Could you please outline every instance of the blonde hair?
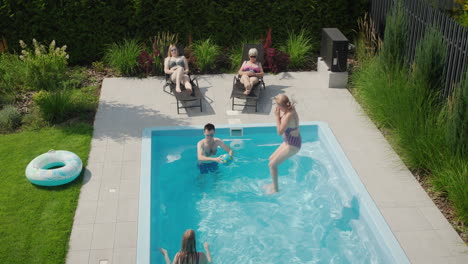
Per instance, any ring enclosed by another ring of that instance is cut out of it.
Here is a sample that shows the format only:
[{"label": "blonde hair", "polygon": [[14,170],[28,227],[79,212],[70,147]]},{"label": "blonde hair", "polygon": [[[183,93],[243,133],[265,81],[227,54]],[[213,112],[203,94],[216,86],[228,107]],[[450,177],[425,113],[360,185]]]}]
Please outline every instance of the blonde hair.
[{"label": "blonde hair", "polygon": [[184,233],[182,238],[181,245],[181,249],[178,254],[177,262],[174,263],[176,264],[195,264],[197,259],[196,242],[195,231],[191,229],[187,229]]},{"label": "blonde hair", "polygon": [[292,110],[294,108],[295,104],[294,102],[290,102],[292,101],[288,98],[289,97],[283,94],[281,94],[275,97],[275,101],[278,105],[286,107],[288,110]]},{"label": "blonde hair", "polygon": [[258,52],[256,48],[251,48],[249,51],[249,56],[257,56],[258,54]]},{"label": "blonde hair", "polygon": [[[170,44],[168,50],[167,54],[167,58],[171,58],[172,57],[171,50],[174,48],[178,49],[177,48],[176,45],[172,44]],[[177,55],[179,53],[177,49]]]}]

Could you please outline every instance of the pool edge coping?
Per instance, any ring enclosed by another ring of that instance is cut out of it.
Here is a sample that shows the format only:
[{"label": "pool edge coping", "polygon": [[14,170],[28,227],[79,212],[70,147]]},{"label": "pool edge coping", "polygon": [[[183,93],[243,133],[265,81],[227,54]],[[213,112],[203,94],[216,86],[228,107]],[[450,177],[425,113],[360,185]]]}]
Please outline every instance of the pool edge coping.
[{"label": "pool edge coping", "polygon": [[[150,203],[151,181],[151,137],[153,131],[170,130],[203,129],[204,125],[190,125],[186,126],[161,126],[144,128],[142,133],[141,162],[140,185],[137,244],[136,264],[150,264],[150,233],[148,229],[141,227],[150,227],[150,216],[151,210]],[[384,238],[384,243],[387,247],[387,252],[392,252],[391,257],[398,263],[410,263],[409,257],[405,251],[382,214],[376,202],[372,197],[361,179],[349,160],[328,123],[323,121],[306,121],[300,123],[301,126],[306,125],[317,125],[320,129],[318,129],[318,133],[325,138],[327,143],[338,160],[349,176],[360,181],[354,180],[355,184],[354,187],[366,196],[373,202],[365,205],[368,209],[378,212],[378,215],[369,215],[374,223],[380,227],[373,232],[378,232],[380,236],[387,238],[394,241],[389,241]],[[257,127],[275,127],[276,123],[258,123],[254,124],[228,124],[216,125],[216,128],[234,128]],[[322,129],[330,133],[322,133]]]}]

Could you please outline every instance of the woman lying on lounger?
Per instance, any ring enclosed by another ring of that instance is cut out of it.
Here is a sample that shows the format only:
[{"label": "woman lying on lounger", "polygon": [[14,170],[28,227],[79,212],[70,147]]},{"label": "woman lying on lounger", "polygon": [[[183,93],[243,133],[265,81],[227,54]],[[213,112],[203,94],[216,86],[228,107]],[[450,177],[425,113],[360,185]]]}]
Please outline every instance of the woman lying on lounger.
[{"label": "woman lying on lounger", "polygon": [[263,77],[264,73],[260,62],[257,62],[257,57],[258,53],[257,49],[253,48],[249,50],[249,57],[250,57],[249,61],[244,61],[238,72],[241,77],[240,80],[242,84],[244,84],[246,90],[245,90],[244,94],[249,95],[252,89],[259,81],[259,77]]},{"label": "woman lying on lounger", "polygon": [[168,55],[164,63],[164,72],[170,75],[170,79],[176,86],[176,92],[180,93],[181,91],[180,84],[184,85],[186,89],[189,93],[192,93],[192,86],[188,74],[189,69],[187,59],[183,56],[179,56],[177,48],[175,45],[171,44],[168,50]]}]

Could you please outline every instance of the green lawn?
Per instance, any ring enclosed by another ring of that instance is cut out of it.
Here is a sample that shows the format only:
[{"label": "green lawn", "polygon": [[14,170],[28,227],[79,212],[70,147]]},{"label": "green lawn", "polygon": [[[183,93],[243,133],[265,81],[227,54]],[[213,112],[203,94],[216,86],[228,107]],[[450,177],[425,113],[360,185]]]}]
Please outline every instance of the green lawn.
[{"label": "green lawn", "polygon": [[93,127],[86,124],[75,124],[65,127],[46,128],[36,131],[29,131],[5,135],[0,135],[0,263],[6,263],[10,264],[19,263],[23,264],[44,263],[56,264],[65,262],[70,234],[82,180],[82,175],[71,183],[57,187],[42,187],[31,184],[25,176],[25,168],[30,161],[37,156],[51,149],[60,150],[68,150],[76,153],[86,163],[89,153]]}]

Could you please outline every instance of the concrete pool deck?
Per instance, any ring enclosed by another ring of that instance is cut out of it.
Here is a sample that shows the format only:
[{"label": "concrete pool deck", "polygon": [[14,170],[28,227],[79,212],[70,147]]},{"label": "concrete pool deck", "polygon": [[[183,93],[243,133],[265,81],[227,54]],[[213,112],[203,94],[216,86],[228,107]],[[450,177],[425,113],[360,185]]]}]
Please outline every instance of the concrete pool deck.
[{"label": "concrete pool deck", "polygon": [[296,108],[302,121],[322,121],[328,123],[341,147],[373,199],[401,246],[412,263],[468,263],[468,248],[399,158],[380,132],[365,114],[360,106],[346,89],[327,88],[326,82],[318,72],[296,72],[265,76],[266,90],[262,95],[257,113],[251,108],[236,107],[236,111],[231,111],[230,93],[232,88],[232,74],[198,76],[199,86],[206,99],[203,103],[203,113],[197,108],[192,108],[177,114],[175,98],[163,91],[164,78],[110,78],[104,80],[95,121],[91,150],[73,226],[66,264],[84,263],[97,264],[136,264],[137,233],[141,142],[142,130],[147,127],[201,125],[210,122],[216,125],[227,124],[274,123],[274,112],[273,97],[280,93],[285,93],[297,102]]}]

